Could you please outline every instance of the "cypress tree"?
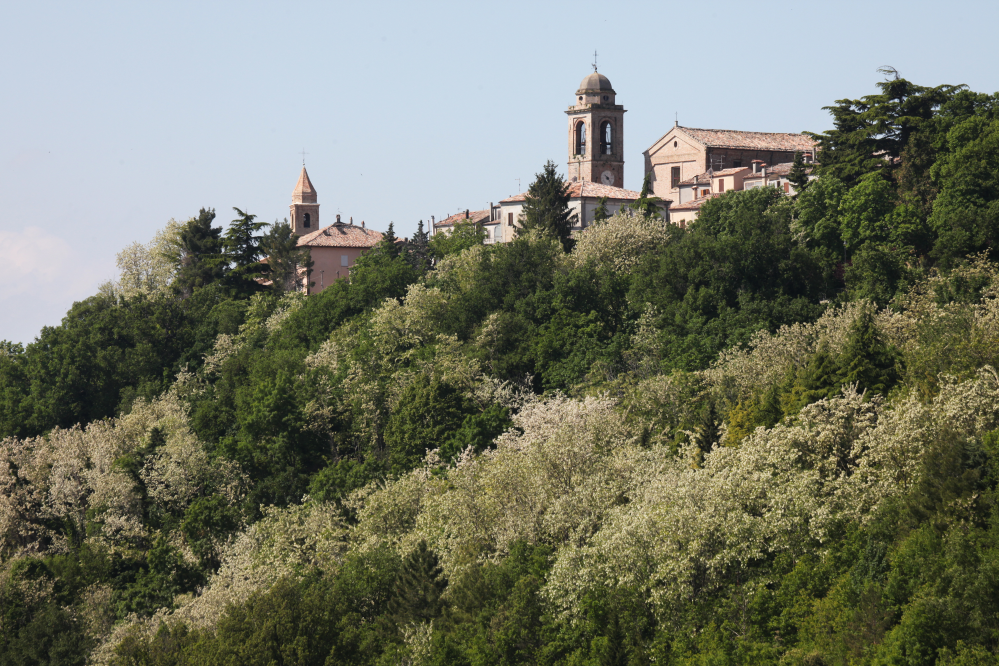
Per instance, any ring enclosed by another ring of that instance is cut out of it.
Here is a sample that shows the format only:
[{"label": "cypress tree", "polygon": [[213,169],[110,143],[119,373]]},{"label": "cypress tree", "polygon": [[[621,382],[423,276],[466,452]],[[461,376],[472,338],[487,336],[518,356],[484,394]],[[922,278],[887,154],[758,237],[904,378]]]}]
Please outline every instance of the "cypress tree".
[{"label": "cypress tree", "polygon": [[638,212],[645,217],[656,218],[663,218],[659,204],[663,201],[652,193],[651,180],[651,173],[647,173],[645,177],[642,189],[640,193],[640,197],[631,204],[630,208]]}]

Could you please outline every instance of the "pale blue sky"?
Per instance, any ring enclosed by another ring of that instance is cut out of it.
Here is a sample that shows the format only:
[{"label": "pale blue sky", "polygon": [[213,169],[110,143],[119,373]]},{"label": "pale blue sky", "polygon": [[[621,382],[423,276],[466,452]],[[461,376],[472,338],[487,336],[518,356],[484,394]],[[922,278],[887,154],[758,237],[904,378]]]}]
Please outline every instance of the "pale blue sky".
[{"label": "pale blue sky", "polygon": [[597,48],[600,71],[610,78],[625,109],[625,187],[640,188],[643,151],[672,126],[675,111],[686,126],[767,131],[822,131],[830,124],[823,105],[873,92],[879,66],[890,65],[919,84],[964,83],[983,93],[999,90],[994,44],[999,2],[967,2],[951,8],[938,2],[544,2],[442,3],[200,2],[2,2],[0,6],[0,256],[5,269],[0,286],[0,339],[28,342],[114,273],[114,253],[133,241],[147,242],[169,218],[186,219],[208,205],[226,225],[239,205],[269,222],[286,216],[304,149],[325,224],[339,212],[380,230],[393,220],[400,235],[411,235],[418,220],[486,206],[524,188],[548,158],[565,167],[566,109]]}]

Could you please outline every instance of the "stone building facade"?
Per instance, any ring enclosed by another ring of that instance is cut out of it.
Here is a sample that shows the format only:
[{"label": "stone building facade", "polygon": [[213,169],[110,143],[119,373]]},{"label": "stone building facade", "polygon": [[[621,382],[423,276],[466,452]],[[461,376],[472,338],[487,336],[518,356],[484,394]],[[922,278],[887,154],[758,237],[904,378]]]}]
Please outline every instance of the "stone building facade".
[{"label": "stone building facade", "polygon": [[352,221],[342,222],[338,213],[334,224],[319,228],[319,211],[318,194],[311,181],[304,165],[292,196],[290,208],[290,224],[293,233],[299,236],[297,246],[309,248],[313,265],[309,281],[313,284],[305,289],[310,293],[318,293],[337,280],[348,277],[358,258],[377,244],[384,237],[381,232],[367,228],[364,222],[358,227]]},{"label": "stone building facade", "polygon": [[792,162],[797,151],[812,156],[817,148],[814,140],[804,134],[755,132],[691,128],[676,125],[644,152],[646,174],[651,173],[653,191],[657,196],[685,203],[680,198],[680,184],[705,172],[749,168],[755,159],[770,165]]},{"label": "stone building facade", "polygon": [[616,94],[608,78],[595,70],[593,73],[584,78],[576,92],[576,101],[566,112],[569,118],[568,127],[568,151],[567,178],[569,182],[587,181],[623,189],[623,174],[623,116],[626,111],[623,106],[616,104]]}]

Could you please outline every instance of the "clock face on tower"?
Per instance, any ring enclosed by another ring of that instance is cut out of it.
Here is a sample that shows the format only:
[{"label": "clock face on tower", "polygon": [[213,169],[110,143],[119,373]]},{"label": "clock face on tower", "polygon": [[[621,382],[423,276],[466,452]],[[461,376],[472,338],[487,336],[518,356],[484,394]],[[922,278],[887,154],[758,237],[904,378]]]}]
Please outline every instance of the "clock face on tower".
[{"label": "clock face on tower", "polygon": [[611,186],[614,182],[614,174],[610,171],[603,171],[601,175],[601,182],[606,185]]}]

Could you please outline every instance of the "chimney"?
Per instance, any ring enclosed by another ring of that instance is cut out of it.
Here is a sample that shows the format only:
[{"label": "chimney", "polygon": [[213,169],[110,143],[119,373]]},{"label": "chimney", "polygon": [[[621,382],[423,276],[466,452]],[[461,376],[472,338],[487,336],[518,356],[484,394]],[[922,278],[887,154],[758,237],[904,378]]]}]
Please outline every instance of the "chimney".
[{"label": "chimney", "polygon": [[490,212],[489,218],[490,222],[494,221],[495,220],[495,216],[494,211],[493,202],[490,202],[489,206]]},{"label": "chimney", "polygon": [[362,220],[362,223],[361,226],[363,230],[365,227],[365,221]]},{"label": "chimney", "polygon": [[336,223],[339,224],[341,223],[340,214],[337,214],[336,217]]},{"label": "chimney", "polygon": [[352,225],[353,225],[352,215],[349,220],[349,224]]},{"label": "chimney", "polygon": [[465,214],[465,218],[466,220],[469,219],[469,209],[466,209]]}]

